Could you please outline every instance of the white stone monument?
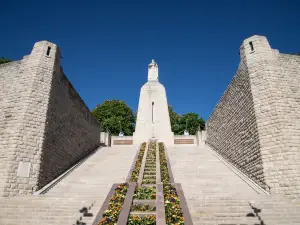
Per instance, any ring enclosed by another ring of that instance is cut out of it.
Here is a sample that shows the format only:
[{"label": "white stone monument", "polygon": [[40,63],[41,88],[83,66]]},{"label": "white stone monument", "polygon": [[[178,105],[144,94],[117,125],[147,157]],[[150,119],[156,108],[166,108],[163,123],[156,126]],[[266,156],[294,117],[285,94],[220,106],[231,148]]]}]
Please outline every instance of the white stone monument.
[{"label": "white stone monument", "polygon": [[141,87],[140,96],[138,110],[136,123],[135,132],[133,136],[133,140],[135,145],[139,145],[140,143],[154,139],[164,142],[168,146],[173,145],[174,135],[171,129],[166,92],[164,87],[158,80],[158,66],[156,62],[152,60],[148,67],[148,82]]}]

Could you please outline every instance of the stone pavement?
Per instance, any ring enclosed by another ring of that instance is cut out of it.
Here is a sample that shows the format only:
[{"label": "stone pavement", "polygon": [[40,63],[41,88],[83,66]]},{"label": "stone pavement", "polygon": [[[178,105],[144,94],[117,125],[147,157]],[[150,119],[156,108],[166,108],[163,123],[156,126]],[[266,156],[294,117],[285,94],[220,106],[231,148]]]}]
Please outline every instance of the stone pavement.
[{"label": "stone pavement", "polygon": [[300,224],[300,201],[274,195],[260,195],[207,149],[206,145],[189,147],[187,146],[178,146],[167,149],[175,182],[181,183],[190,211],[194,224],[204,225],[205,224],[268,224],[272,225],[277,224]]},{"label": "stone pavement", "polygon": [[93,217],[83,217],[81,221],[87,224],[92,224],[93,219],[99,210],[103,202],[113,183],[125,182],[127,176],[137,151],[137,148],[131,147],[115,147],[111,148],[105,147],[97,150],[90,158],[77,168],[44,195],[38,196],[31,195],[7,198],[0,198],[0,205],[4,206],[0,212],[0,225],[31,224],[41,224],[45,225],[50,224],[75,224],[82,214],[78,211],[83,207],[91,207],[89,212],[93,213]]}]

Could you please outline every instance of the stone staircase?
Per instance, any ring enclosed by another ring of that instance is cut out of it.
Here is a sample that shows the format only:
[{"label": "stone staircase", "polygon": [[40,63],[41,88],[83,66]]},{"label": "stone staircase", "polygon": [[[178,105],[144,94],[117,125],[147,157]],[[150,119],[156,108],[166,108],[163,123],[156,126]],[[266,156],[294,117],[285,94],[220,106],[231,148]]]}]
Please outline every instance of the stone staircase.
[{"label": "stone staircase", "polygon": [[[300,200],[287,198],[282,196],[259,194],[256,189],[251,187],[219,159],[205,146],[195,147],[181,146],[167,149],[175,181],[181,183],[193,221],[194,225],[217,224],[258,224],[273,225],[300,224]],[[18,196],[9,198],[0,198],[1,209],[0,214],[0,225],[30,224],[34,225],[38,224],[45,225],[66,224],[91,225],[113,183],[119,183],[125,181],[136,154],[138,148],[120,147],[98,149],[94,154],[43,195]]]},{"label": "stone staircase", "polygon": [[265,195],[259,194],[255,189],[251,187],[213,154],[205,145],[195,147],[180,146],[168,149],[168,153],[175,181],[182,184],[182,185],[194,224],[204,225],[207,224],[261,224],[272,225],[279,224],[283,225],[290,224],[300,224],[300,201],[287,198],[283,196]]},{"label": "stone staircase", "polygon": [[[33,225],[38,224],[46,225],[63,224],[84,224],[88,225],[92,223],[113,183],[125,182],[127,176],[138,148],[128,147],[114,147],[112,148],[99,148],[94,154],[51,189],[44,195],[36,195],[19,196],[8,198],[0,198],[0,205],[4,206],[0,212],[0,224],[3,225],[29,224]],[[87,209],[87,216],[84,216],[84,212],[83,208]]]}]

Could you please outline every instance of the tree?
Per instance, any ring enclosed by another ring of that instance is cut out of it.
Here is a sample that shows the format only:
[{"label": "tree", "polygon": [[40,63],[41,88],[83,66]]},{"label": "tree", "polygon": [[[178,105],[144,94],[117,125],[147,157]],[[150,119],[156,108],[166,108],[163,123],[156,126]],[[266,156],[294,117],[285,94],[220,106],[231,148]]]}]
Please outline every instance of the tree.
[{"label": "tree", "polygon": [[120,131],[120,122],[121,124],[122,130],[124,133],[124,135],[132,135],[133,131],[134,131],[135,121],[135,115],[131,108],[123,101],[117,100],[108,100],[99,105],[94,109],[92,111],[93,116],[98,120],[101,126],[101,130],[104,131],[109,130],[112,136],[113,135],[118,135]]},{"label": "tree", "polygon": [[201,116],[198,121],[199,121],[199,126],[200,130],[204,130],[205,128],[205,121]]},{"label": "tree", "polygon": [[173,131],[175,135],[183,135],[187,125],[187,129],[191,135],[195,135],[199,129],[202,130],[205,128],[205,121],[201,116],[199,119],[199,115],[196,113],[192,113],[192,112],[184,114],[185,115],[180,115],[175,112],[174,111],[172,107],[173,106],[169,106],[169,112],[171,125],[172,131]]},{"label": "tree", "polygon": [[179,121],[181,116],[176,113],[173,109],[173,107],[169,105],[168,107],[169,111],[170,120],[171,126],[172,131],[176,134],[180,131],[180,126]]},{"label": "tree", "polygon": [[181,134],[183,134],[186,127],[187,125],[187,129],[190,135],[195,135],[199,129],[199,124],[198,115],[199,114],[190,112],[191,113],[184,114],[180,120],[181,128],[182,126]]},{"label": "tree", "polygon": [[0,57],[0,64],[2,64],[7,63],[13,61],[7,58],[1,57]]}]

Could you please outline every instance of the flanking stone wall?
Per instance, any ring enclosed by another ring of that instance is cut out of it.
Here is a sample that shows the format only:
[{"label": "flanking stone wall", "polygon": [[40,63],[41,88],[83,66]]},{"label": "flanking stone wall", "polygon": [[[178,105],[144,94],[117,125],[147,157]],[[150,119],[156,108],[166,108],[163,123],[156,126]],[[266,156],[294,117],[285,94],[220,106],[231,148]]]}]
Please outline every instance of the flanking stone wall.
[{"label": "flanking stone wall", "polygon": [[263,174],[262,160],[260,150],[260,146],[258,136],[258,132],[253,100],[247,67],[243,61],[242,61],[239,66],[238,70],[230,84],[208,120],[206,125],[208,134],[207,143],[209,145],[229,161],[239,168],[242,171],[259,184],[263,186],[265,182]]},{"label": "flanking stone wall", "polygon": [[[244,168],[235,159],[235,154],[248,154],[248,151],[253,152],[248,160],[251,165],[256,166],[256,161],[259,169],[262,165],[263,177],[260,170],[256,170],[250,171],[246,174],[272,193],[288,195],[292,197],[300,197],[300,90],[300,57],[295,55],[280,54],[278,50],[271,49],[268,40],[264,37],[256,35],[245,40],[240,49],[241,61],[241,65],[244,65],[245,75],[245,79],[240,78],[242,83],[249,83],[243,87],[236,89],[236,81],[240,75],[240,67],[238,73],[234,78],[209,119],[207,125],[208,138],[207,143],[229,160],[242,169]],[[225,98],[226,93],[231,93],[231,97]],[[249,121],[248,126],[244,126],[245,121]],[[233,124],[239,123],[239,127]],[[249,117],[252,118],[250,124]],[[236,130],[231,128],[236,126]],[[229,133],[227,136],[225,130]],[[259,179],[256,178],[259,173]]]},{"label": "flanking stone wall", "polygon": [[0,174],[0,196],[9,196],[29,193],[40,188],[63,172],[90,151],[99,146],[100,129],[99,125],[64,75],[60,65],[60,52],[56,45],[46,41],[36,43],[30,55],[25,56],[23,60],[1,65],[0,66],[0,155],[1,159]]}]

